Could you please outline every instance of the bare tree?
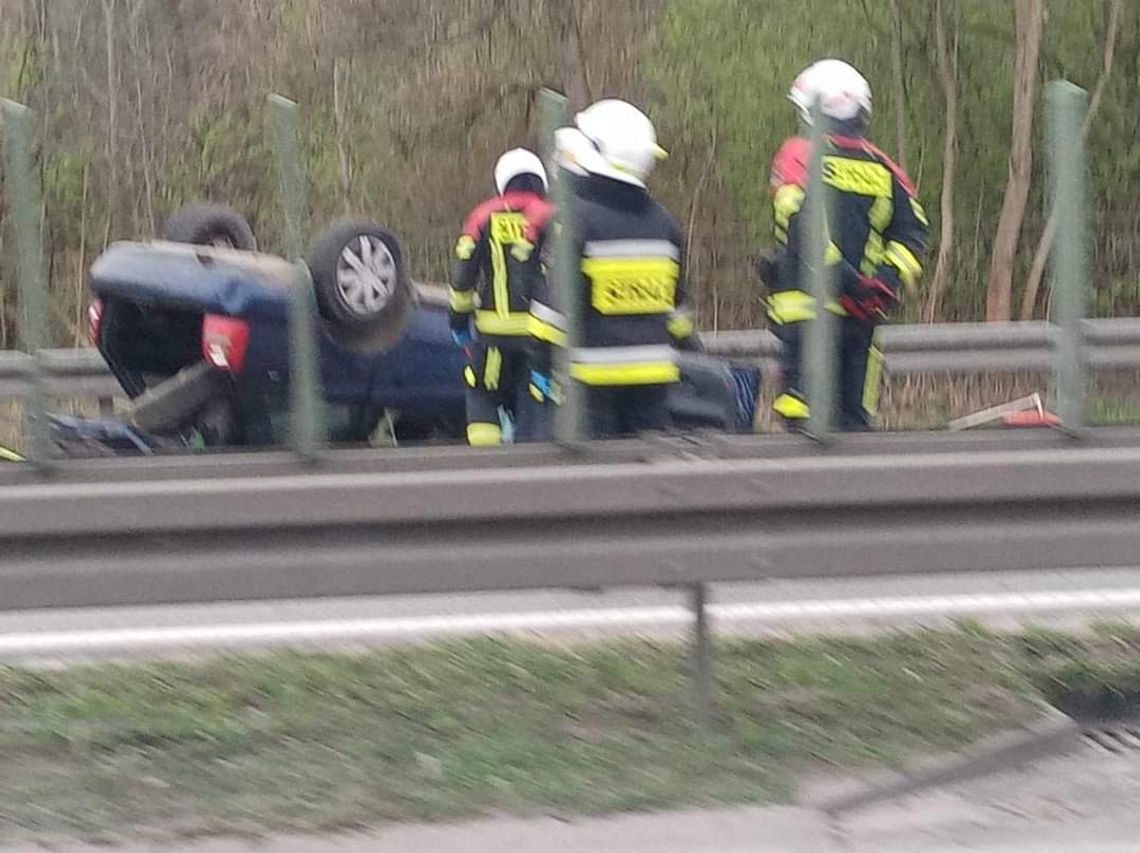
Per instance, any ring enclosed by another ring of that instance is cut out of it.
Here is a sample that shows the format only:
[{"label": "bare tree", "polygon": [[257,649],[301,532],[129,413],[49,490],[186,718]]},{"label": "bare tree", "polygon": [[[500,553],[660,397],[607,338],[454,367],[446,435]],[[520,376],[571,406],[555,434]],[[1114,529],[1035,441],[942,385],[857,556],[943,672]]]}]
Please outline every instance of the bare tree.
[{"label": "bare tree", "polygon": [[582,46],[580,10],[578,0],[556,0],[559,18],[558,72],[571,110],[581,110],[593,100],[591,93]]},{"label": "bare tree", "polygon": [[1039,60],[1044,24],[1045,0],[1013,0],[1016,48],[1013,78],[1012,132],[1008,176],[1003,205],[995,234],[987,292],[986,317],[988,321],[1010,320],[1013,272],[1025,212],[1032,181],[1032,148],[1034,115],[1039,85]]},{"label": "bare tree", "polygon": [[896,154],[899,163],[905,171],[908,167],[906,140],[906,93],[904,75],[902,47],[903,31],[903,22],[898,0],[891,0],[892,28],[892,73],[894,89],[896,129]]},{"label": "bare tree", "polygon": [[[1091,129],[1094,118],[1102,100],[1113,69],[1118,38],[1121,0],[1107,0],[1108,4],[1104,38],[1102,67],[1091,96],[1087,113],[1082,128],[1082,135],[1087,138]],[[1021,304],[1020,319],[1025,320],[1032,319],[1044,274],[1056,235],[1056,214],[1051,214],[1038,242],[1026,283]]]},{"label": "bare tree", "polygon": [[955,17],[953,48],[948,44],[943,0],[936,0],[934,25],[937,73],[942,92],[946,118],[940,208],[940,233],[938,255],[922,317],[927,322],[934,322],[940,317],[942,297],[946,281],[950,274],[953,255],[955,227],[955,198],[959,141],[958,114],[958,54],[960,31],[960,18]]},{"label": "bare tree", "polygon": [[107,190],[108,218],[107,230],[111,232],[115,206],[115,200],[119,185],[118,168],[118,122],[117,118],[118,104],[116,52],[114,36],[115,29],[114,16],[116,0],[102,0],[105,30],[106,48],[106,76],[108,115],[107,146],[110,180]]}]

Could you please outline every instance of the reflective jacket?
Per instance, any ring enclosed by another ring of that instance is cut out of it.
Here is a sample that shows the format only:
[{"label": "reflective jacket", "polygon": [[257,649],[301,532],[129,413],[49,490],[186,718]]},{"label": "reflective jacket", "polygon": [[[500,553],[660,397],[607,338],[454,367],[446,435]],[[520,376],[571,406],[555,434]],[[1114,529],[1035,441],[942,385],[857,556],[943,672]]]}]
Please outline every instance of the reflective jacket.
[{"label": "reflective jacket", "polygon": [[[686,307],[682,232],[673,217],[642,188],[599,176],[562,175],[573,187],[573,220],[570,227],[580,265],[575,284],[581,327],[579,348],[570,354],[570,376],[589,386],[618,386],[674,383],[681,379],[674,346],[692,337],[694,325]],[[565,321],[552,287],[543,281],[531,302],[531,334],[542,344],[565,346]],[[546,357],[536,356],[536,368],[541,371],[549,370],[549,352]]]},{"label": "reflective jacket", "polygon": [[492,198],[477,206],[468,217],[455,247],[455,259],[450,299],[450,319],[453,330],[467,328],[472,317],[480,339],[490,344],[504,345],[514,342],[524,346],[528,339],[528,308],[533,291],[542,277],[540,260],[527,235],[538,240],[544,232],[554,209],[542,196],[529,192],[510,192]]},{"label": "reflective jacket", "polygon": [[[834,313],[872,320],[899,300],[901,287],[913,288],[921,276],[929,223],[908,176],[885,154],[864,138],[829,135],[823,158],[823,181],[828,191],[829,235],[826,262],[838,270],[837,300],[827,307]],[[779,254],[769,300],[769,318],[777,324],[802,321],[814,316],[814,301],[800,280],[805,228],[803,210],[811,151],[810,141],[795,136],[785,142],[773,160],[771,172],[775,238],[787,250]]]}]

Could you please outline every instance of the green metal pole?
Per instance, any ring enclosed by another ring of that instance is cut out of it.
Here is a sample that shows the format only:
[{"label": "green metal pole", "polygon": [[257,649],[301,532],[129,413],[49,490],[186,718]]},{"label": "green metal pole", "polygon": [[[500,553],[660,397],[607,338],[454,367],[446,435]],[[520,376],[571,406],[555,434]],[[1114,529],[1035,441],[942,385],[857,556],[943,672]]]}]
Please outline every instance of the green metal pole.
[{"label": "green metal pole", "polygon": [[581,323],[581,297],[578,286],[579,259],[575,254],[572,217],[573,194],[558,165],[555,149],[555,131],[566,124],[568,116],[567,99],[559,93],[545,88],[541,94],[543,149],[549,167],[553,199],[558,211],[554,226],[553,261],[549,272],[567,323],[566,347],[555,349],[554,376],[556,383],[562,388],[563,398],[555,417],[555,440],[560,444],[569,446],[580,443],[586,436],[583,387],[570,376],[570,354],[579,346]]},{"label": "green metal pole", "polygon": [[297,103],[276,94],[269,97],[274,129],[274,146],[278,171],[279,193],[285,220],[285,246],[287,255],[295,264],[296,272],[291,294],[289,318],[290,363],[290,442],[293,449],[304,458],[314,459],[324,441],[324,431],[320,416],[321,398],[316,329],[317,309],[310,271],[303,259],[304,223],[307,209],[306,180],[301,153],[299,111]]},{"label": "green metal pole", "polygon": [[21,314],[21,336],[24,348],[33,358],[31,392],[25,400],[26,458],[41,469],[49,466],[51,454],[45,407],[46,399],[41,352],[48,342],[48,301],[40,224],[42,193],[34,155],[33,113],[27,107],[8,100],[0,100],[5,152],[5,180],[17,262],[16,267]]},{"label": "green metal pole", "polygon": [[835,316],[825,307],[834,300],[834,277],[825,260],[829,240],[828,209],[822,168],[824,152],[823,116],[815,103],[812,107],[810,135],[812,155],[804,211],[807,227],[805,248],[801,258],[801,274],[814,300],[815,317],[807,323],[803,353],[807,400],[809,407],[808,434],[820,441],[827,440],[832,430],[835,405],[835,374],[837,357]]},{"label": "green metal pole", "polygon": [[1084,325],[1088,304],[1088,258],[1087,203],[1085,187],[1086,165],[1082,127],[1088,107],[1087,92],[1067,81],[1049,83],[1046,93],[1050,139],[1050,159],[1054,216],[1056,220],[1056,240],[1051,270],[1051,282],[1056,323],[1060,327],[1054,350],[1054,368],[1059,417],[1065,430],[1077,431],[1086,425],[1088,372],[1084,341]]}]

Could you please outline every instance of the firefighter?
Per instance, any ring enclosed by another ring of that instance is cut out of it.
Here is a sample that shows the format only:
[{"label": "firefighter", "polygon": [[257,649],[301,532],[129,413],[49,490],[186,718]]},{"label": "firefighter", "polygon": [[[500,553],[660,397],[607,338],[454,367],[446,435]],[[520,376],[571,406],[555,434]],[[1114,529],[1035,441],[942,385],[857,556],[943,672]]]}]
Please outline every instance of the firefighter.
[{"label": "firefighter", "polygon": [[456,245],[449,314],[452,339],[466,351],[464,378],[466,386],[467,438],[472,447],[502,444],[503,430],[500,409],[517,425],[516,438],[525,441],[533,430],[527,427],[524,409],[529,373],[528,310],[532,293],[542,276],[539,257],[526,237],[529,233],[539,240],[553,211],[546,199],[547,179],[541,160],[530,150],[516,148],[500,156],[493,173],[498,195],[477,206],[468,217]]},{"label": "firefighter", "polygon": [[[646,181],[657,161],[667,155],[657,143],[654,126],[640,110],[625,101],[610,99],[595,103],[576,116],[574,128],[562,128],[556,136],[563,176],[570,184],[572,199],[569,223],[578,265],[575,290],[581,322],[579,348],[570,354],[570,376],[583,386],[589,433],[592,438],[611,438],[666,428],[668,389],[681,378],[674,348],[695,340],[692,320],[686,309],[682,232],[673,217],[647,192]],[[560,396],[550,377],[550,345],[565,346],[565,319],[549,286],[544,283],[531,304],[531,330],[539,345],[531,382],[532,397],[547,403],[557,402]]]},{"label": "firefighter", "polygon": [[[848,63],[830,59],[815,63],[797,77],[788,97],[797,108],[802,128],[810,127],[812,105],[817,103],[824,120],[823,182],[827,190],[830,238],[824,261],[835,273],[837,299],[825,308],[837,315],[838,365],[836,428],[847,431],[869,430],[876,410],[883,361],[876,331],[888,312],[899,303],[902,289],[913,290],[920,278],[929,224],[908,175],[863,135],[872,110],[872,94],[866,79]],[[774,157],[771,169],[775,236],[779,247],[772,257],[762,259],[757,270],[769,288],[768,313],[771,326],[782,343],[782,391],[773,406],[791,430],[801,430],[809,416],[801,364],[805,323],[815,315],[816,307],[801,278],[801,253],[805,248],[806,221],[802,215],[811,151],[809,141],[801,135],[787,140]]]}]

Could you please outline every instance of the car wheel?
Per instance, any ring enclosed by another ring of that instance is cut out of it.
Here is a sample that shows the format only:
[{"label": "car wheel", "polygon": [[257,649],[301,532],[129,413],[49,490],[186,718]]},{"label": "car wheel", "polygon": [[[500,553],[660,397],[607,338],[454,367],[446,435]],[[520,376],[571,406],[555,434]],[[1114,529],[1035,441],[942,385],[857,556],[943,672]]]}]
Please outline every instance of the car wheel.
[{"label": "car wheel", "polygon": [[251,251],[256,251],[257,247],[255,235],[248,221],[237,211],[224,205],[197,203],[185,206],[171,215],[165,221],[162,234],[164,239],[175,242]]},{"label": "car wheel", "polygon": [[306,259],[313,279],[318,305],[333,337],[350,348],[368,352],[389,347],[400,338],[414,305],[414,292],[405,268],[399,242],[390,232],[373,222],[357,220],[344,220],[334,224],[316,240]]}]

